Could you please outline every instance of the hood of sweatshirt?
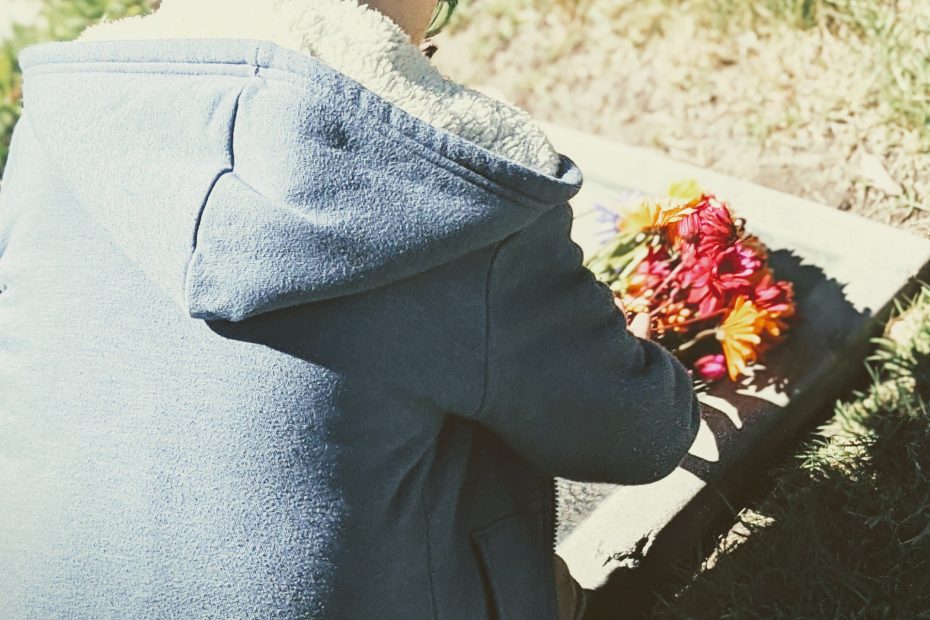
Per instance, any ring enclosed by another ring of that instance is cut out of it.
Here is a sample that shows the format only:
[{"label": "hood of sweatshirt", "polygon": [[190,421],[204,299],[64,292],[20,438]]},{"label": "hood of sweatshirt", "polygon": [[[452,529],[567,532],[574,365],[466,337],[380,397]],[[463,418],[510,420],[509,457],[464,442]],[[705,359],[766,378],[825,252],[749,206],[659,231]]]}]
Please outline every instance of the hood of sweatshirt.
[{"label": "hood of sweatshirt", "polygon": [[80,35],[82,41],[215,38],[267,40],[314,57],[356,81],[404,111],[438,128],[451,132],[504,157],[550,174],[559,169],[559,157],[545,134],[525,111],[446,78],[410,40],[409,35],[393,20],[359,0],[162,0],[157,12],[96,24]]},{"label": "hood of sweatshirt", "polygon": [[24,74],[24,115],[17,130],[33,132],[48,166],[67,186],[75,201],[126,256],[193,318],[236,321],[281,308],[359,293],[428,270],[504,239],[554,207],[566,203],[582,186],[582,173],[570,159],[560,154],[555,174],[528,167],[412,115],[314,57],[265,41],[245,39],[156,40],[47,43],[24,50],[20,58]]}]

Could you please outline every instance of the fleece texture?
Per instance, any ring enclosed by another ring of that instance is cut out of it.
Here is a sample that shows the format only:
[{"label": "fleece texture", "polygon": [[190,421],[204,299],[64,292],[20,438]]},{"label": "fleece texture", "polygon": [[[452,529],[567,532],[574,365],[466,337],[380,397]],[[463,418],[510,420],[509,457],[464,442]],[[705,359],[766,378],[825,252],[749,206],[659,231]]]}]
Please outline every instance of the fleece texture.
[{"label": "fleece texture", "polygon": [[154,14],[126,18],[89,27],[79,38],[84,41],[189,38],[232,38],[263,39],[312,56],[352,78],[406,112],[440,129],[454,133],[501,156],[551,175],[557,172],[560,159],[545,134],[524,110],[495,99],[446,78],[437,70],[397,24],[380,12],[357,0],[165,0]]},{"label": "fleece texture", "polygon": [[555,175],[543,174],[423,122],[311,56],[261,40],[194,40],[47,43],[23,51],[25,112],[14,133],[0,209],[0,619],[150,619],[555,619],[552,476],[633,484],[659,479],[673,470],[697,433],[698,409],[686,370],[659,346],[630,336],[607,288],[583,267],[581,251],[570,239],[571,199],[583,183],[579,169],[564,155]]}]

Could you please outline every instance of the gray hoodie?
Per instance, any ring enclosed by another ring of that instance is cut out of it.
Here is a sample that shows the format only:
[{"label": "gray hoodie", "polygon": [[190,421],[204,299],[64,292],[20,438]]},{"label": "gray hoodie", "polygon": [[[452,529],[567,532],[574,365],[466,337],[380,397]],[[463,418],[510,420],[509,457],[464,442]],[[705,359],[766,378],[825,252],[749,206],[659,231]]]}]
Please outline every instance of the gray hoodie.
[{"label": "gray hoodie", "polygon": [[417,119],[312,57],[270,43],[246,40],[50,43],[24,51],[25,114],[16,129],[0,202],[0,618],[554,619],[552,476],[633,484],[657,480],[672,471],[698,431],[698,408],[687,371],[662,348],[629,335],[606,287],[582,266],[581,250],[570,240],[571,199],[583,182],[578,168],[563,155],[556,176],[531,169]]}]

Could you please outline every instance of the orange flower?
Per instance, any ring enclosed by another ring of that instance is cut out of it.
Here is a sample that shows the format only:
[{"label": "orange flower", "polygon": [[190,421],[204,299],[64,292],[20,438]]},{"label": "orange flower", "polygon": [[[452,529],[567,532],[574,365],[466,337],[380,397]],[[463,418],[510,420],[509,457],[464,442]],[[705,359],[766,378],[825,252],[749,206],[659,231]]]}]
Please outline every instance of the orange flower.
[{"label": "orange flower", "polygon": [[727,368],[730,379],[734,381],[743,373],[749,364],[755,362],[763,345],[763,335],[778,338],[784,329],[784,324],[764,310],[756,306],[742,295],[735,300],[733,307],[717,330],[717,338],[721,343],[726,360]]}]

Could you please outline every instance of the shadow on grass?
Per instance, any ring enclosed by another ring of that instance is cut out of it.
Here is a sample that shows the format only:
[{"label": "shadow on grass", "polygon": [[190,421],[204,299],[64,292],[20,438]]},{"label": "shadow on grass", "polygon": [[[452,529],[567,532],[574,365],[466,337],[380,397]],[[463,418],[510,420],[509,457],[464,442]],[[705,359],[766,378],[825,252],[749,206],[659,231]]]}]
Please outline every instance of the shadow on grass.
[{"label": "shadow on grass", "polygon": [[[651,617],[672,618],[930,618],[930,431],[930,420],[918,393],[898,394],[891,410],[886,403],[861,420],[854,421],[840,439],[836,437],[807,443],[801,463],[785,464],[778,470],[773,492],[753,507],[755,511],[773,520],[770,526],[748,525],[749,539],[730,553],[723,553],[712,568],[701,575],[675,600],[669,599],[658,606]],[[840,412],[838,416],[848,423],[848,413]]]}]

